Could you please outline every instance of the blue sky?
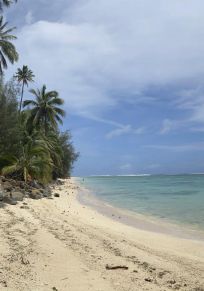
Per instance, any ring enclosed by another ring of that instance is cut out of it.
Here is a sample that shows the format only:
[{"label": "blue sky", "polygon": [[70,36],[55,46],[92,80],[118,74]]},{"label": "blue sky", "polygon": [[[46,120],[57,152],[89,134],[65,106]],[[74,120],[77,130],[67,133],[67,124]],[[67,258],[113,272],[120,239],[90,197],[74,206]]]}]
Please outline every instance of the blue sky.
[{"label": "blue sky", "polygon": [[65,100],[67,115],[63,128],[71,130],[75,147],[80,153],[80,158],[75,166],[74,175],[157,173],[181,173],[204,172],[204,20],[203,16],[204,4],[203,0],[166,0],[73,0],[37,0],[33,1],[19,0],[18,4],[6,11],[6,16],[10,23],[18,27],[16,32],[18,37],[16,45],[20,54],[20,59],[18,65],[9,68],[7,76],[11,76],[20,65],[27,64],[36,74],[36,87],[46,83],[49,90],[56,89]]}]

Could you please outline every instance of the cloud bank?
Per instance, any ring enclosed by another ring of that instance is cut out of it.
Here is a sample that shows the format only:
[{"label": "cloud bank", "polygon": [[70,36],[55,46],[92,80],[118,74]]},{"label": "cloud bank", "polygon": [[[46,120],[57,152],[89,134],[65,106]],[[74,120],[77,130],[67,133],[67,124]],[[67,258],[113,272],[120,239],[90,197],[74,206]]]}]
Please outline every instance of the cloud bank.
[{"label": "cloud bank", "polygon": [[[202,79],[204,71],[203,53],[204,49],[204,22],[203,13],[204,5],[203,1],[177,0],[166,1],[158,0],[153,1],[147,0],[97,0],[81,0],[70,6],[62,0],[63,14],[56,22],[46,20],[33,22],[37,17],[30,10],[25,19],[26,24],[19,30],[17,46],[21,56],[21,62],[29,65],[38,77],[38,84],[46,83],[50,89],[56,88],[65,100],[68,108],[73,113],[88,117],[93,115],[100,116],[112,109],[122,102],[138,102],[146,98],[143,91],[151,86],[167,86],[174,83],[184,82],[190,79]],[[204,101],[201,97],[198,105],[194,101],[187,109],[186,100],[181,96],[179,108],[183,110],[192,110],[192,120],[199,122],[204,122]],[[163,133],[169,131],[171,126],[170,121],[164,121]],[[195,95],[188,100],[195,100]],[[124,130],[129,131],[127,126]]]}]

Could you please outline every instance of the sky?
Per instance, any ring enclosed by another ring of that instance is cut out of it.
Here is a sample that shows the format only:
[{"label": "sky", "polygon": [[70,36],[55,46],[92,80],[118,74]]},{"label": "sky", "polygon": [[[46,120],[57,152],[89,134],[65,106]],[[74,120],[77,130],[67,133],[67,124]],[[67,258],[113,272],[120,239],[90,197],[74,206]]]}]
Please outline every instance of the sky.
[{"label": "sky", "polygon": [[[77,176],[98,175],[122,175],[144,173],[156,174],[161,173],[204,173],[204,1],[199,0],[59,0],[18,0],[18,4],[5,11],[5,15],[10,25],[17,27],[16,34],[18,38],[15,44],[20,55],[18,65],[8,67],[7,78],[15,73],[17,67],[28,65],[36,75],[34,87],[40,87],[45,83],[48,90],[57,90],[64,100],[67,114],[62,130],[71,130],[74,146],[81,154],[72,174]],[[30,98],[29,92],[25,98]]]}]

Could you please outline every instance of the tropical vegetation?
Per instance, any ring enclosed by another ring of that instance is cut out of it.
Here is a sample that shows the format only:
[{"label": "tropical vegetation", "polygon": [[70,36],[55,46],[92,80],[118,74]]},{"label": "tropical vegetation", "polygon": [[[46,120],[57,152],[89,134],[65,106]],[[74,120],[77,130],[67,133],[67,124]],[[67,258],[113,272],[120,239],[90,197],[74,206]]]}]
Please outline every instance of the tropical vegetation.
[{"label": "tropical vegetation", "polygon": [[32,70],[29,69],[27,65],[26,67],[25,64],[22,68],[18,68],[17,72],[15,76],[15,77],[19,83],[20,84],[22,84],[21,93],[20,107],[19,110],[21,112],[22,105],[24,92],[24,87],[29,85],[30,82],[34,82],[34,77],[35,77],[32,71]]},{"label": "tropical vegetation", "polygon": [[15,28],[7,28],[8,22],[4,22],[3,16],[0,16],[0,74],[3,74],[3,69],[7,69],[8,65],[7,64],[7,59],[10,63],[14,64],[13,63],[18,61],[18,54],[15,47],[11,41],[16,39],[16,36],[15,36],[11,34]]},{"label": "tropical vegetation", "polygon": [[0,0],[0,9],[2,10],[4,6],[7,7],[9,7],[12,3],[17,2],[17,0],[11,1],[13,0]]},{"label": "tropical vegetation", "polygon": [[[7,22],[3,21],[3,16],[0,16],[0,175],[8,176],[14,179],[24,180],[25,184],[31,181],[38,181],[39,183],[46,184],[58,178],[64,178],[71,175],[73,164],[78,157],[71,140],[71,135],[69,131],[61,132],[60,127],[63,123],[63,119],[65,116],[65,112],[63,108],[64,101],[55,90],[48,91],[45,84],[41,89],[36,89],[25,90],[34,80],[34,73],[26,64],[22,68],[18,68],[16,73],[10,81],[4,82],[4,70],[7,69],[7,60],[12,64],[18,60],[18,54],[12,41],[17,38],[12,34],[13,28],[7,29]],[[10,0],[0,0],[0,10],[12,3]],[[30,94],[30,98],[23,100],[25,94]]]}]

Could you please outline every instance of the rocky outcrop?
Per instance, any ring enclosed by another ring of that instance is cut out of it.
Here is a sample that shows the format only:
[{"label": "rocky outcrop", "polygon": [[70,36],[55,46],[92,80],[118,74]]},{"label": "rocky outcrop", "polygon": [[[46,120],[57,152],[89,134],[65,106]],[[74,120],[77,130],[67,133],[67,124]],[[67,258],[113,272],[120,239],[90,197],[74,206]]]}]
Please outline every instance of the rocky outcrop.
[{"label": "rocky outcrop", "polygon": [[35,181],[29,182],[27,185],[25,182],[12,179],[8,179],[4,177],[0,176],[0,202],[3,203],[8,203],[13,205],[17,204],[18,201],[22,201],[25,197],[37,200],[37,199],[46,198],[50,198],[51,196],[51,190],[49,186],[47,187],[44,186]]}]

